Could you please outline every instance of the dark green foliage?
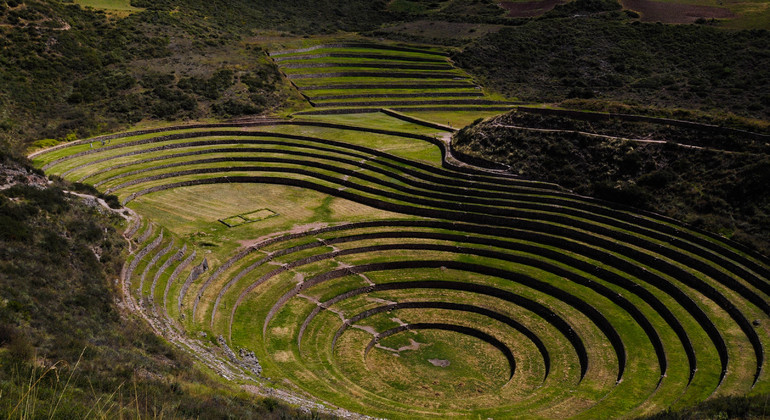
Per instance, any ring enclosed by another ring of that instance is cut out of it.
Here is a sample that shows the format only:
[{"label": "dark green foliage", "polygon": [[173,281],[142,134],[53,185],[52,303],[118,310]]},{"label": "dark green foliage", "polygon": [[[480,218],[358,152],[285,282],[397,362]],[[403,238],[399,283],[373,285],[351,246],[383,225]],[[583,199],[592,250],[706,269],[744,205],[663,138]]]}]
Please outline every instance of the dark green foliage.
[{"label": "dark green foliage", "polygon": [[701,403],[694,407],[674,411],[670,410],[654,415],[640,418],[640,420],[684,420],[707,419],[760,419],[767,418],[768,413],[770,413],[770,394],[746,396],[724,396],[711,399]]},{"label": "dark green foliage", "polygon": [[255,27],[277,29],[303,34],[333,33],[339,30],[348,31],[355,31],[371,29],[394,18],[392,14],[386,10],[387,2],[383,0],[322,0],[318,1],[296,0],[265,0],[257,2],[245,0],[228,1],[220,0],[194,0],[190,1],[168,0],[147,1],[143,0],[133,0],[132,4],[138,7],[145,7],[152,11],[165,11],[180,7],[190,10],[199,15],[210,17],[219,28],[240,25],[241,30]]},{"label": "dark green foliage", "polygon": [[216,104],[211,108],[215,113],[221,116],[226,117],[255,114],[259,113],[262,110],[251,104],[239,101],[228,100],[220,104]]},{"label": "dark green foliage", "polygon": [[[763,118],[770,116],[770,105],[761,100],[770,94],[770,80],[765,71],[770,65],[770,32],[764,30],[728,31],[702,25],[667,25],[632,22],[618,12],[576,17],[577,10],[605,10],[618,3],[597,1],[569,2],[554,11],[549,17],[533,20],[521,26],[509,27],[483,37],[453,56],[458,65],[481,77],[488,86],[522,100],[542,101],[559,101],[568,98],[594,98],[662,108],[681,107],[715,113],[727,111],[748,117]],[[571,17],[553,18],[562,12]]]},{"label": "dark green foliage", "polygon": [[550,11],[545,14],[542,18],[571,17],[577,15],[582,15],[614,11],[622,9],[622,6],[615,0],[575,0],[561,5],[557,5]]},{"label": "dark green foliage", "polygon": [[[657,212],[689,222],[698,227],[726,235],[770,255],[770,150],[765,142],[737,134],[726,134],[657,124],[619,121],[588,121],[556,116],[545,116],[513,111],[489,121],[472,125],[460,131],[452,142],[455,148],[472,156],[494,160],[510,166],[514,172],[528,178],[555,182],[578,193]],[[618,137],[667,140],[669,143],[648,143],[613,138]],[[565,130],[560,132],[512,129],[504,125]]]},{"label": "dark green foliage", "polygon": [[223,69],[215,72],[210,78],[206,79],[195,77],[181,79],[177,85],[181,89],[192,92],[212,100],[219,98],[223,92],[233,84],[234,71],[227,69]]},{"label": "dark green foliage", "polygon": [[[37,0],[28,0],[21,14],[0,13],[0,103],[0,139],[11,140],[15,144],[42,138],[84,137],[110,131],[149,118],[167,119],[202,118],[212,116],[211,105],[227,93],[242,96],[249,111],[276,108],[285,97],[282,79],[272,64],[261,58],[266,54],[262,49],[241,48],[238,39],[240,32],[247,30],[241,18],[244,14],[229,6],[222,6],[223,15],[202,20],[200,12],[212,5],[208,2],[179,2],[166,8],[161,4],[122,19],[110,19],[102,12],[84,10],[77,5]],[[247,64],[236,67],[216,60],[201,59],[215,48],[233,52]],[[248,90],[261,97],[255,101],[239,92],[235,83],[240,75],[250,75]],[[245,2],[238,7],[248,7]]]}]

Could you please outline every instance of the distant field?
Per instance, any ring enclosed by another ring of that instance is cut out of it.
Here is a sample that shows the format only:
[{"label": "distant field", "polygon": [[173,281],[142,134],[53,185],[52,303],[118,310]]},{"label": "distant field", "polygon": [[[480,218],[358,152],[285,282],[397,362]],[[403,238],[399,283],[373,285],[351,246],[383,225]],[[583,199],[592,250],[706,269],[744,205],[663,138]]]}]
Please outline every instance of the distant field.
[{"label": "distant field", "polygon": [[75,0],[75,3],[85,7],[90,7],[97,9],[108,11],[129,12],[141,11],[142,9],[131,6],[130,0]]},{"label": "distant field", "polygon": [[[736,29],[766,29],[770,27],[770,1],[764,0],[619,0],[624,8],[639,13],[643,22],[659,22],[673,24],[693,23],[700,19],[716,19],[722,21],[720,26]],[[500,1],[500,6],[507,10],[510,17],[534,17],[539,16],[551,10],[557,5],[565,3],[569,0],[509,1]]]}]

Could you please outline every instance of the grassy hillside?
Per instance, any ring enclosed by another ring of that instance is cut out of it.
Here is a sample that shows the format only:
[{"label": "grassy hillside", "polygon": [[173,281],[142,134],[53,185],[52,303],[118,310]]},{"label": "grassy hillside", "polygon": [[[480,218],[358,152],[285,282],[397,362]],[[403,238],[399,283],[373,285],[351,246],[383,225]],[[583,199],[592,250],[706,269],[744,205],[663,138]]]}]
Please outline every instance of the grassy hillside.
[{"label": "grassy hillside", "polygon": [[[768,338],[768,260],[728,240],[656,214],[642,212],[568,192],[554,184],[478,170],[445,157],[451,128],[390,113],[371,112],[201,126],[168,126],[154,131],[118,133],[106,144],[84,140],[32,156],[36,166],[70,180],[86,182],[120,200],[145,218],[131,233],[138,250],[128,264],[129,295],[158,322],[183,329],[192,337],[221,335],[231,348],[253,352],[259,360],[262,376],[275,380],[278,388],[303,392],[350,411],[390,418],[505,418],[518,411],[543,418],[639,416],[688,407],[715,395],[762,395],[769,388],[764,351]],[[738,141],[730,152],[754,153],[766,146]],[[635,127],[605,126],[608,131],[631,135]],[[692,135],[703,148],[718,140]],[[441,118],[453,112],[443,108]]]}]

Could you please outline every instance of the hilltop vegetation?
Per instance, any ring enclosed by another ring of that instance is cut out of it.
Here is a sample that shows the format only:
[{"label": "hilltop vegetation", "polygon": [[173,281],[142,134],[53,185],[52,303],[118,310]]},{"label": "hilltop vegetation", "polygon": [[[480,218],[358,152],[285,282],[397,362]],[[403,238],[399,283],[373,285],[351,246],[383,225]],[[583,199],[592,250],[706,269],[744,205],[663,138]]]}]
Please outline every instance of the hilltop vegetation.
[{"label": "hilltop vegetation", "polygon": [[506,27],[478,39],[452,57],[458,65],[480,78],[487,87],[524,101],[557,102],[572,98],[591,99],[660,108],[681,108],[699,110],[713,114],[733,113],[741,116],[766,119],[770,116],[770,79],[766,71],[770,63],[770,32],[765,30],[729,31],[706,25],[669,25],[641,23],[622,11],[605,11],[620,6],[614,1],[584,1],[580,0],[557,8],[543,17],[515,27]]},{"label": "hilltop vegetation", "polygon": [[[620,12],[616,1],[579,1],[560,6],[539,19],[505,19],[504,10],[491,1],[429,1],[419,0],[342,2],[270,1],[133,1],[131,8],[119,15],[52,0],[4,0],[0,2],[0,131],[0,136],[16,145],[44,138],[69,139],[120,129],[132,124],[163,120],[220,118],[267,113],[307,106],[281,75],[252,35],[289,36],[335,33],[339,31],[365,31],[377,37],[456,45],[463,48],[452,56],[456,63],[476,76],[489,89],[526,101],[559,101],[572,98],[588,98],[661,108],[699,109],[711,114],[728,112],[747,117],[766,118],[770,108],[770,81],[761,70],[767,67],[768,31],[727,31],[705,25],[671,26],[639,23],[632,13]],[[405,22],[402,30],[377,30],[383,25]],[[478,39],[466,45],[463,37]]]}]

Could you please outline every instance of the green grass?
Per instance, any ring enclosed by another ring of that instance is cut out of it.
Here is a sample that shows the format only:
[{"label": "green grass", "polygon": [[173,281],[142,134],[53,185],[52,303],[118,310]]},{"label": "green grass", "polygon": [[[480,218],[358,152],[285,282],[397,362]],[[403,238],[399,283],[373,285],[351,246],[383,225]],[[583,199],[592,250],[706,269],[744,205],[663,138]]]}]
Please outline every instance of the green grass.
[{"label": "green grass", "polygon": [[449,67],[449,63],[445,60],[437,59],[434,61],[416,61],[407,59],[411,56],[405,56],[408,58],[399,60],[399,58],[404,56],[390,54],[385,56],[383,53],[382,58],[356,57],[341,57],[331,56],[308,58],[284,59],[279,61],[278,65],[288,69],[290,65],[296,65],[322,63],[342,63],[354,65],[357,64],[375,64],[380,63],[395,64],[418,65],[430,65],[434,66],[441,65],[445,65]]},{"label": "green grass", "polygon": [[131,6],[130,0],[76,0],[75,3],[85,7],[91,7],[95,9],[110,11],[116,11],[135,12],[143,10],[143,9]]},{"label": "green grass", "polygon": [[330,47],[328,48],[321,48],[305,52],[282,53],[281,51],[271,51],[271,56],[276,57],[284,58],[297,56],[329,53],[371,54],[386,55],[394,55],[406,57],[416,57],[437,60],[442,60],[444,58],[435,54],[407,51],[398,51],[383,49],[376,49],[361,47],[344,47],[338,48]]},{"label": "green grass", "polygon": [[303,91],[304,94],[311,98],[315,97],[337,95],[355,95],[365,96],[371,94],[403,94],[407,93],[411,94],[432,93],[452,93],[456,92],[469,93],[477,93],[480,91],[474,87],[470,86],[466,88],[458,88],[438,89],[434,88],[424,89],[390,89],[386,84],[379,88],[363,89],[317,89]]}]

